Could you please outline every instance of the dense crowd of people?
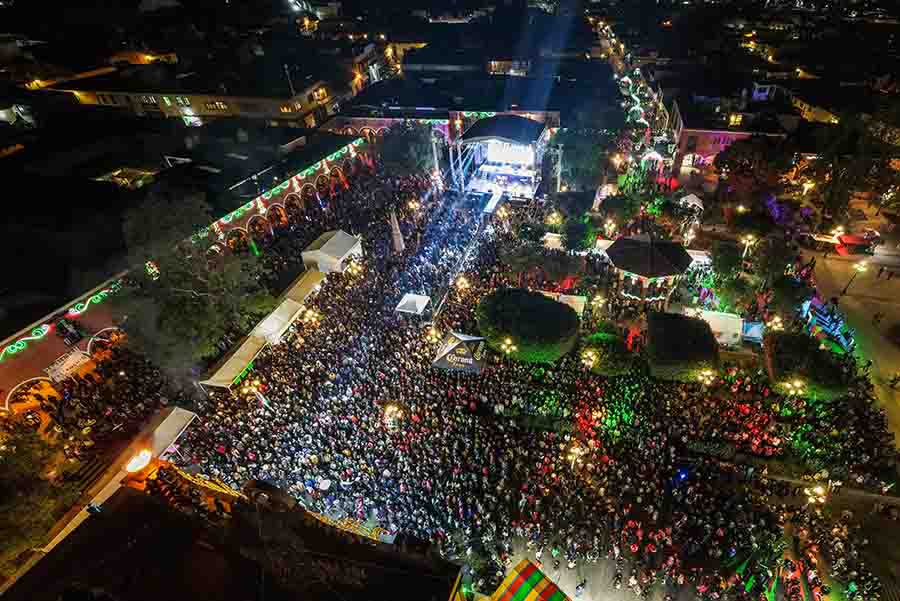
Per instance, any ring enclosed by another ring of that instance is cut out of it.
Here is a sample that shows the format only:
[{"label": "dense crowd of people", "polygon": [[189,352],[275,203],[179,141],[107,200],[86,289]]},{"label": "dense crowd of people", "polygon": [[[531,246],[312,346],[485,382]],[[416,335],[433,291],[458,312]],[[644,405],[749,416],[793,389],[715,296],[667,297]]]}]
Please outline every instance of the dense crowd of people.
[{"label": "dense crowd of people", "polygon": [[[657,382],[639,370],[612,380],[589,373],[572,355],[545,369],[494,359],[477,377],[433,369],[434,331],[476,333],[474,309],[480,295],[518,280],[499,259],[501,247],[517,242],[506,228],[483,227],[475,199],[446,195],[410,205],[409,199],[425,192],[414,184],[396,182],[391,191],[374,202],[334,204],[335,217],[322,229],[343,225],[364,238],[366,255],[363,272],[331,275],[310,303],[322,319],[316,324],[298,323],[281,344],[269,348],[256,360],[253,377],[263,400],[216,393],[199,408],[203,420],[180,441],[182,455],[209,476],[239,489],[250,478],[269,480],[293,494],[309,509],[332,516],[375,522],[392,532],[433,542],[446,557],[468,564],[477,590],[489,590],[502,579],[513,554],[527,548],[536,562],[571,568],[609,559],[616,563],[615,587],[625,584],[645,599],[657,588],[672,596],[688,590],[702,599],[755,599],[770,585],[782,530],[778,515],[758,486],[760,475],[698,450],[694,443],[718,443],[763,458],[779,454],[787,442],[773,408],[758,399],[777,398],[757,375],[730,370],[715,387]],[[426,295],[443,308],[433,325],[393,310],[405,291]],[[512,416],[551,404],[557,417],[577,416],[575,428],[533,429]],[[392,209],[400,215],[407,250],[395,253],[387,217]],[[466,286],[453,286],[459,269],[465,272]],[[358,193],[384,183],[368,183]]]}]

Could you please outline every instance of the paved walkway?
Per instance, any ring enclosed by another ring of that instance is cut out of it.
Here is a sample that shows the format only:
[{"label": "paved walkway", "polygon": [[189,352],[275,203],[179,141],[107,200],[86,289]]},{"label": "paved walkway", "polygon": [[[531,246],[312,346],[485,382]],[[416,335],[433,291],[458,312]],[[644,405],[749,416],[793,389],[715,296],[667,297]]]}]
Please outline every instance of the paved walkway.
[{"label": "paved walkway", "polygon": [[[900,389],[894,390],[888,384],[891,377],[900,370],[900,347],[886,338],[886,332],[892,325],[900,323],[900,255],[880,252],[871,257],[862,256],[838,257],[832,255],[823,260],[821,253],[805,253],[807,257],[815,256],[817,260],[815,272],[819,290],[825,297],[838,296],[840,309],[844,312],[848,323],[856,332],[857,356],[864,361],[870,358],[873,362],[871,377],[878,400],[885,409],[891,430],[895,436],[895,443],[900,442]],[[869,269],[855,278],[846,295],[840,296],[841,291],[854,273],[853,265],[864,258],[869,265]],[[889,281],[884,273],[880,279],[876,276],[880,266],[897,271],[897,275]],[[877,312],[884,313],[884,319],[877,325],[873,323],[872,316]]]}]

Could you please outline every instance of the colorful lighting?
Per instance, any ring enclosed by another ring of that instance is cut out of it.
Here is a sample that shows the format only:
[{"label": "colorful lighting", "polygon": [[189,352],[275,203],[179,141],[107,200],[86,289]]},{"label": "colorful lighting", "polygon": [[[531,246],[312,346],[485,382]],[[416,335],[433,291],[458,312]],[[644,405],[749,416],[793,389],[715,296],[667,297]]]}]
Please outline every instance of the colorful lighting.
[{"label": "colorful lighting", "polygon": [[80,317],[83,314],[89,309],[92,304],[98,304],[105,300],[109,295],[117,292],[121,287],[121,281],[115,281],[110,287],[100,291],[89,298],[86,301],[77,303],[68,310],[67,317],[72,318]]},{"label": "colorful lighting", "polygon": [[0,363],[5,359],[7,355],[12,355],[20,352],[26,349],[29,341],[36,341],[43,338],[52,330],[52,326],[48,324],[44,324],[32,330],[30,337],[28,336],[21,338],[15,342],[0,350]]}]

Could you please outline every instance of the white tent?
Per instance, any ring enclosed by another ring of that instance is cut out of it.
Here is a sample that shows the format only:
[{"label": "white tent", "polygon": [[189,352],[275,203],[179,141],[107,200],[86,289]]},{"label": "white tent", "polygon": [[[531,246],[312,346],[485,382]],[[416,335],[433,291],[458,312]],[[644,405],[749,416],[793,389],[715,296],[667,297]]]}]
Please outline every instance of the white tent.
[{"label": "white tent", "polygon": [[406,293],[401,300],[395,310],[397,312],[421,315],[425,310],[430,301],[430,297],[416,294]]},{"label": "white tent", "polygon": [[245,369],[267,345],[267,340],[263,337],[252,334],[247,337],[229,354],[209,371],[205,380],[201,380],[199,384],[213,387],[230,389],[235,384],[235,380],[242,374]]},{"label": "white tent", "polygon": [[154,457],[160,457],[165,459],[169,450],[197,416],[197,414],[179,407],[175,407],[169,412],[158,426],[150,432],[150,448]]},{"label": "white tent", "polygon": [[680,204],[693,208],[696,208],[703,212],[704,208],[704,205],[702,201],[699,197],[694,194],[690,194],[681,198],[679,201]]},{"label": "white tent", "polygon": [[323,273],[342,272],[347,266],[347,262],[353,257],[362,257],[363,252],[360,238],[351,235],[341,230],[332,230],[323,234],[309,245],[302,253],[302,258],[305,265],[316,268]]},{"label": "white tent", "polygon": [[303,310],[303,306],[299,303],[289,298],[285,298],[273,312],[271,313],[254,328],[253,335],[266,339],[267,343],[274,344],[279,343],[284,333]]},{"label": "white tent", "polygon": [[707,265],[711,265],[712,261],[709,253],[705,251],[686,249],[688,253],[692,259],[691,267],[695,267]]},{"label": "white tent", "polygon": [[703,310],[691,308],[685,308],[683,312],[686,315],[702,319],[708,323],[716,339],[720,345],[730,346],[740,344],[742,340],[743,326],[744,320],[739,316],[735,314]]},{"label": "white tent", "polygon": [[53,382],[62,382],[75,373],[85,364],[91,360],[90,355],[79,349],[75,348],[58,358],[44,370]]}]

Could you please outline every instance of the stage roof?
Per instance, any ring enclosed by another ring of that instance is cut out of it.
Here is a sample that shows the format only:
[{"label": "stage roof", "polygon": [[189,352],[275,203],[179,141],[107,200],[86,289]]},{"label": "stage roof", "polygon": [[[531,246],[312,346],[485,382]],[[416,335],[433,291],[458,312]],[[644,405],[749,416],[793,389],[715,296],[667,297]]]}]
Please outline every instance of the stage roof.
[{"label": "stage roof", "polygon": [[528,145],[538,141],[545,127],[543,123],[515,115],[499,115],[478,120],[462,134],[462,143],[477,143],[493,139],[513,144]]},{"label": "stage roof", "polygon": [[680,244],[674,242],[657,240],[647,235],[633,236],[616,239],[605,252],[616,268],[644,277],[651,278],[680,275],[691,265],[693,259]]}]

